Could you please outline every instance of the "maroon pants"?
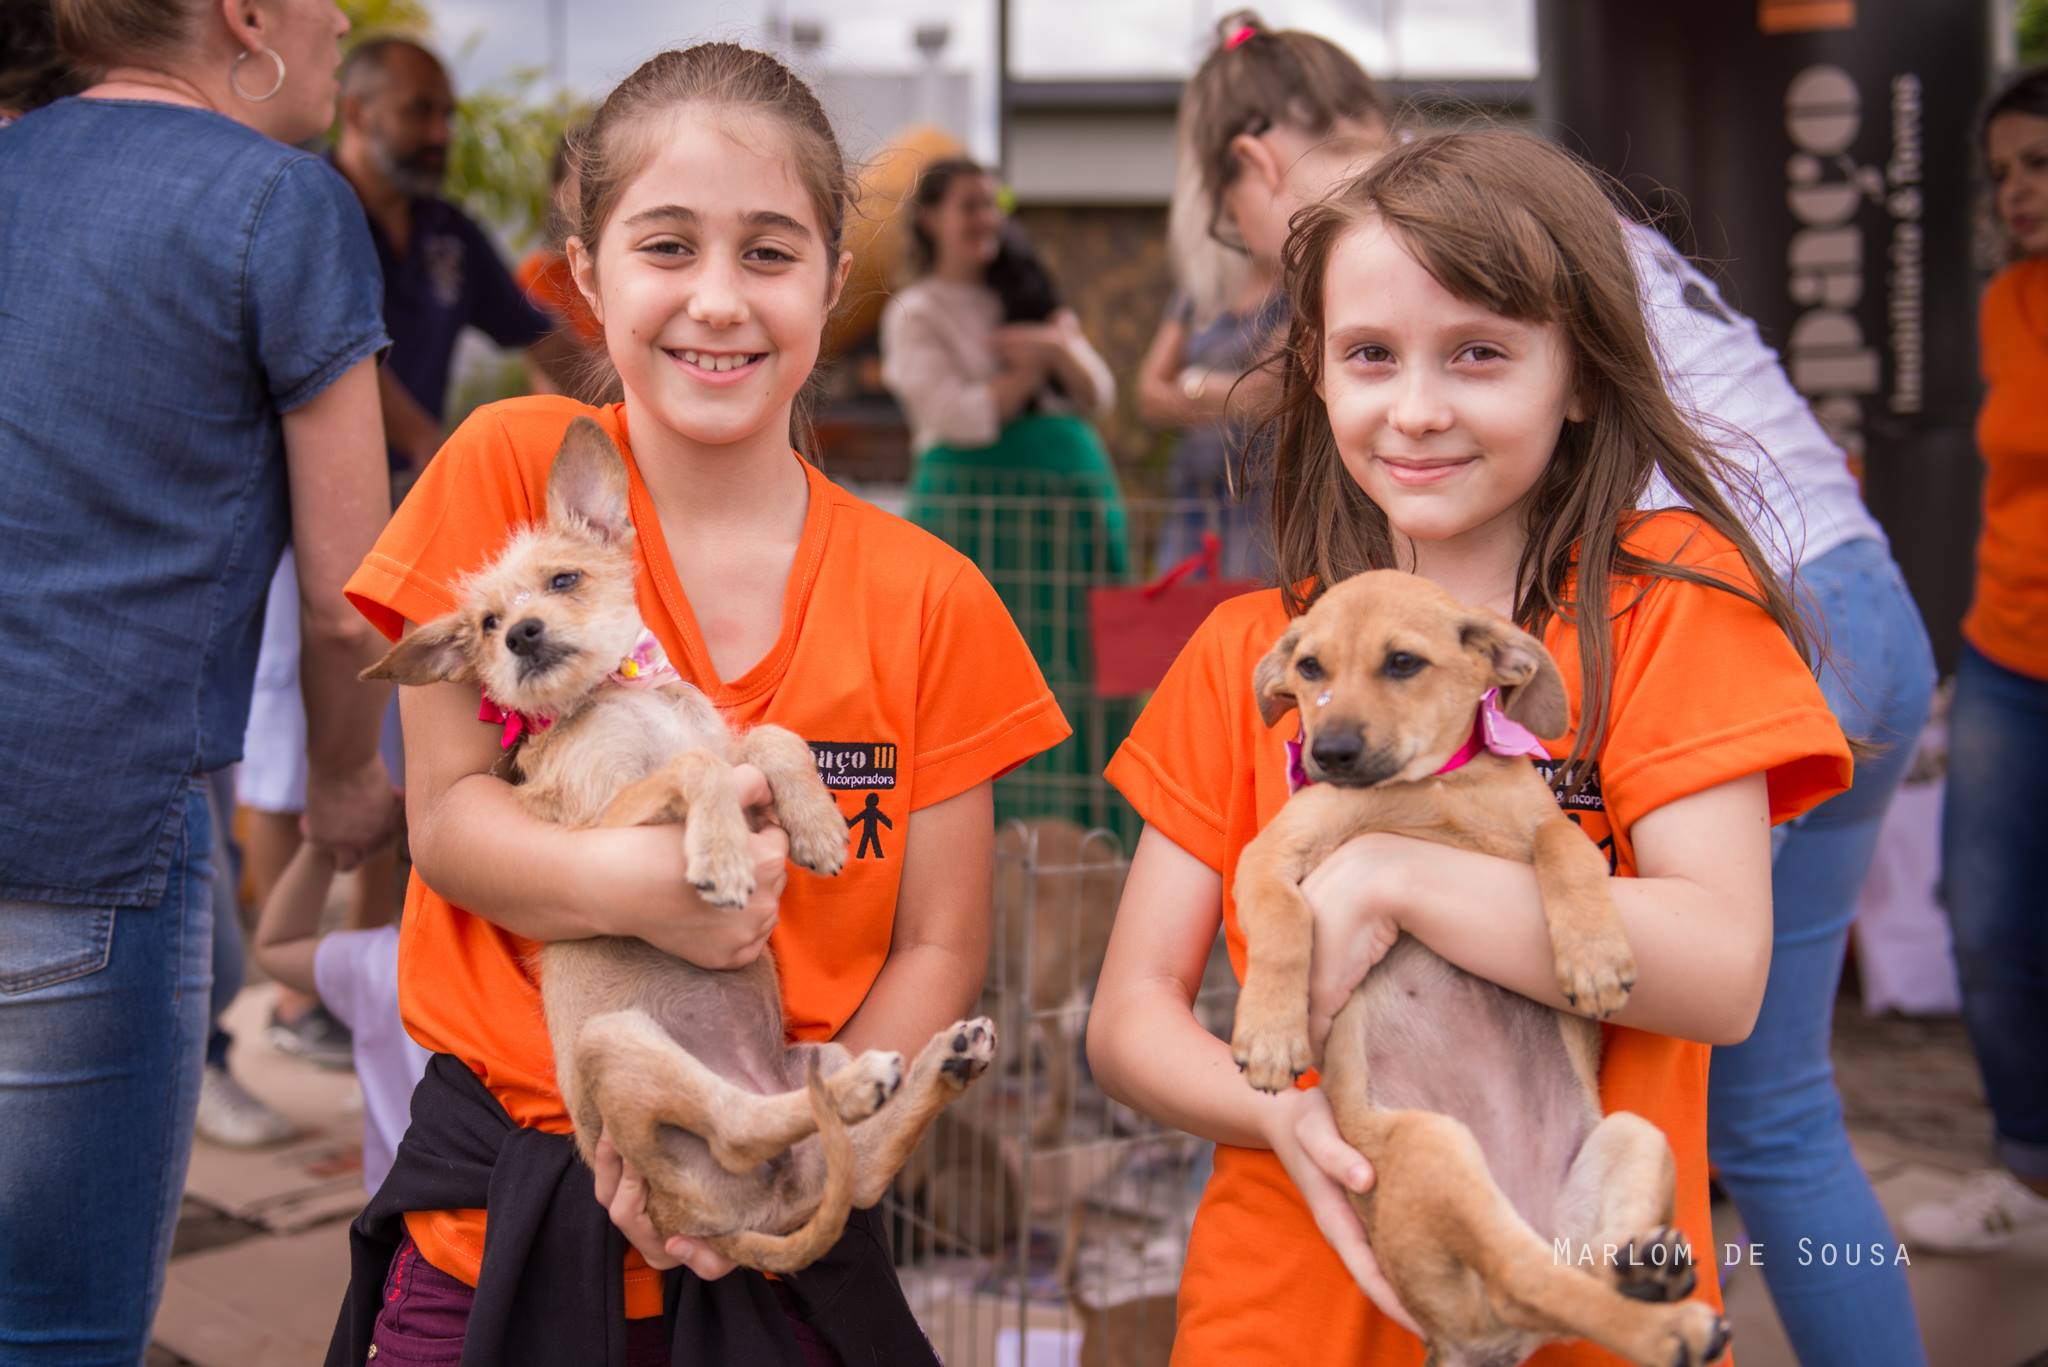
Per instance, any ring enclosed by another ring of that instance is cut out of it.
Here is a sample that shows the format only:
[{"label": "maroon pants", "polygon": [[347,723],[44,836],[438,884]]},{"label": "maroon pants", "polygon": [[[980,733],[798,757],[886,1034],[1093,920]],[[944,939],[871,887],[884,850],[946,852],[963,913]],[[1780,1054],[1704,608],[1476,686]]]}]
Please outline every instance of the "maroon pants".
[{"label": "maroon pants", "polygon": [[[460,1362],[464,1336],[475,1297],[475,1289],[426,1262],[408,1234],[395,1252],[382,1290],[382,1302],[372,1337],[373,1367],[453,1367]],[[669,1367],[669,1346],[662,1318],[627,1321],[626,1367]],[[771,1282],[808,1367],[844,1367],[839,1357],[818,1333],[795,1313],[794,1298],[780,1282]]]}]

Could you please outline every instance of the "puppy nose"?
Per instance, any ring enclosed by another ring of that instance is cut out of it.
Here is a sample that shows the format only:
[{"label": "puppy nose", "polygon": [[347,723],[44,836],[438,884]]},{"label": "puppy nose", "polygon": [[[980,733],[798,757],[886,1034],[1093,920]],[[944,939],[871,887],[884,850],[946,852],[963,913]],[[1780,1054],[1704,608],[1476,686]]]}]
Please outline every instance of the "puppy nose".
[{"label": "puppy nose", "polygon": [[529,617],[516,623],[506,630],[506,646],[515,655],[523,656],[537,647],[545,636],[545,623],[537,617]]},{"label": "puppy nose", "polygon": [[1317,735],[1311,746],[1310,753],[1318,767],[1327,773],[1346,773],[1355,767],[1364,749],[1362,734],[1341,731]]}]

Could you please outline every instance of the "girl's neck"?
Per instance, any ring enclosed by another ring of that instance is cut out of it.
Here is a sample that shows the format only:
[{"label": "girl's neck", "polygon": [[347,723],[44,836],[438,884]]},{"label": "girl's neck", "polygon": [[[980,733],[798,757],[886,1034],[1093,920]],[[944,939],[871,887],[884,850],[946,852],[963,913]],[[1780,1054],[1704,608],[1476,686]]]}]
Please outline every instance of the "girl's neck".
[{"label": "girl's neck", "polygon": [[806,474],[790,452],[787,417],[738,442],[713,446],[697,443],[663,426],[629,393],[625,399],[628,434],[639,472],[665,528],[673,535],[677,528],[773,536],[800,536],[808,503]]},{"label": "girl's neck", "polygon": [[1527,541],[1518,508],[1451,539],[1416,543],[1394,532],[1399,564],[1436,584],[1461,602],[1514,619],[1516,574]]}]

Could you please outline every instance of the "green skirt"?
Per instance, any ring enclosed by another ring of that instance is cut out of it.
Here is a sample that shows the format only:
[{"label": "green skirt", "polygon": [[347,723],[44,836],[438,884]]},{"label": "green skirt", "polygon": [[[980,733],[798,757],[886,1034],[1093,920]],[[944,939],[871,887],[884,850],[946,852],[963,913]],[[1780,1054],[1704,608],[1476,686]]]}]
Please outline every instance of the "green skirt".
[{"label": "green skirt", "polygon": [[1069,740],[998,781],[995,791],[997,821],[1053,816],[1116,832],[1130,852],[1140,824],[1128,805],[1101,779],[1102,771],[1134,721],[1136,706],[1127,700],[1102,701],[1094,695],[1088,613],[1090,587],[1128,582],[1130,559],[1125,510],[1111,460],[1092,427],[1074,417],[1045,415],[1021,418],[1006,426],[994,446],[969,450],[938,446],[918,456],[908,492],[906,516],[972,558],[1006,604],[1074,732]]}]

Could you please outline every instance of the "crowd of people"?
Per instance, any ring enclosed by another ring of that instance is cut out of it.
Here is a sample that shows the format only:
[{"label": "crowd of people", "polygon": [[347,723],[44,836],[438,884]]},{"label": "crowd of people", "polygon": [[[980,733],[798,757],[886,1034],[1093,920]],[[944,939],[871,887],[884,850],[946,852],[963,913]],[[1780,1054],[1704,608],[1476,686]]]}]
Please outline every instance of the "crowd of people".
[{"label": "crowd of people", "polygon": [[[1118,384],[978,163],[934,161],[902,207],[914,253],[881,320],[882,375],[906,416],[913,464],[904,520],[833,485],[808,449],[807,390],[848,275],[849,170],[825,109],[777,58],[724,42],[659,53],[621,82],[565,142],[554,169],[558,240],[513,270],[442,189],[456,104],[446,66],[413,40],[348,34],[330,0],[52,0],[7,10],[22,39],[0,78],[0,340],[7,357],[0,524],[0,745],[13,760],[0,811],[0,1347],[5,1362],[137,1362],[161,1293],[194,1130],[226,1145],[276,1142],[290,1127],[234,1081],[221,1015],[244,981],[239,870],[261,906],[252,951],[279,985],[272,1040],[363,1080],[367,1191],[330,1363],[572,1362],[604,1343],[610,1363],[929,1360],[891,1278],[864,1282],[885,1232],[856,1211],[844,1273],[768,1280],[652,1223],[643,1179],[608,1146],[576,1160],[533,973],[541,942],[630,935],[713,970],[774,953],[795,1038],[907,1051],[974,1005],[988,953],[995,822],[1067,814],[1065,794],[1104,773],[1142,821],[1089,1024],[1089,1061],[1110,1096],[1217,1145],[1179,1286],[1176,1362],[1416,1362],[1422,1348],[1347,1199],[1376,1176],[1340,1138],[1320,1089],[1255,1093],[1192,1010],[1216,936],[1245,965],[1232,881],[1245,847],[1291,794],[1289,757],[1253,667],[1323,588],[1369,568],[1408,569],[1540,639],[1562,668],[1573,724],[1538,765],[1606,861],[1641,979],[1605,1038],[1599,1098],[1656,1125],[1676,1159],[1676,1226],[1706,1249],[1710,1167],[1760,1242],[1887,1246],[1895,1237],[1849,1144],[1829,1059],[1831,1016],[1858,894],[1936,684],[1928,632],[1842,457],[1756,328],[1653,226],[1629,220],[1586,166],[1526,132],[1404,128],[1356,60],[1325,39],[1232,14],[1183,93],[1171,243],[1180,284],[1133,384],[1147,420],[1184,431],[1170,471],[1162,565],[1220,524],[1226,572],[1272,585],[1217,609],[1138,712],[1088,707],[1085,589],[1135,570],[1119,476],[1095,428]],[[473,684],[390,689],[356,677],[544,508],[549,463],[576,419],[594,419],[627,458],[639,608],[670,658],[736,727],[772,722],[870,761],[857,854],[831,883],[794,869],[772,822],[750,836],[756,891],[739,911],[706,903],[666,828],[564,830],[516,803]],[[2013,257],[1984,297],[1986,521],[1951,720],[1943,885],[2001,1167],[1901,1221],[1917,1248],[1981,1252],[2048,1220],[2048,960],[2031,817],[2047,767],[2048,71],[2009,81],[1984,114],[1980,147]],[[1403,933],[1475,976],[1564,1010],[1528,867],[1380,833],[1346,843],[1301,885],[1316,913],[1315,1008],[1325,1020]],[[1769,1260],[1771,1298],[1801,1361],[1924,1362],[1902,1265]],[[457,337],[469,327],[524,355],[534,391],[444,427]],[[356,884],[343,930],[321,934],[337,874]],[[1606,1360],[1576,1344],[1542,1362]]]}]

